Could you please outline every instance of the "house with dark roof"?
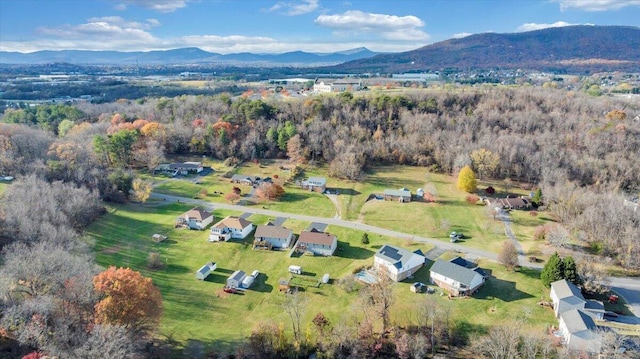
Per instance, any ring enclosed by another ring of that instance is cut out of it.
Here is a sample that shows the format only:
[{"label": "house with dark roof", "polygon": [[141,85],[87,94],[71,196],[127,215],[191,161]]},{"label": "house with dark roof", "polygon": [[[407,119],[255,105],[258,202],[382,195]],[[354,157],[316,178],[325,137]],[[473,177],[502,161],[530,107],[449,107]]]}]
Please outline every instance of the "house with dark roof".
[{"label": "house with dark roof", "polygon": [[517,197],[515,198],[492,198],[487,200],[489,205],[495,208],[508,209],[506,210],[521,209],[526,209],[531,207],[531,202],[529,198],[523,197]]},{"label": "house with dark roof", "polygon": [[332,234],[313,230],[311,231],[305,231],[301,232],[297,242],[296,247],[299,251],[312,253],[315,255],[332,256],[337,248],[337,237]]},{"label": "house with dark roof", "polygon": [[402,248],[389,245],[385,245],[379,249],[374,256],[374,268],[379,271],[381,270],[385,270],[390,279],[397,282],[401,281],[412,275],[420,269],[424,265],[426,258],[423,253],[419,250],[412,252]]},{"label": "house with dark roof", "polygon": [[203,171],[203,166],[201,162],[186,162],[182,163],[173,163],[168,165],[168,169],[176,175],[179,174],[186,175],[190,173],[199,173]]},{"label": "house with dark roof", "polygon": [[389,189],[385,189],[383,195],[383,199],[388,200],[397,201],[402,203],[406,202],[410,202],[412,196],[411,191],[405,188],[402,188],[397,190]]},{"label": "house with dark roof", "polygon": [[265,177],[263,178],[258,176],[254,176],[239,174],[234,174],[231,179],[231,182],[241,184],[253,186],[258,186],[264,183],[271,183],[272,181],[271,177]]},{"label": "house with dark roof", "polygon": [[255,232],[254,237],[255,239],[254,244],[262,242],[268,243],[272,249],[281,249],[288,248],[291,246],[293,239],[293,231],[287,228],[280,226],[272,225],[258,225]]},{"label": "house with dark roof", "polygon": [[243,239],[253,231],[253,224],[249,221],[243,218],[235,216],[228,216],[215,224],[211,229],[209,239],[210,242],[227,241],[231,239]]},{"label": "house with dark roof", "polygon": [[319,192],[323,193],[326,189],[326,178],[322,177],[309,177],[308,179],[304,180],[301,182],[301,186],[303,189],[307,189],[311,191]]},{"label": "house with dark roof", "polygon": [[190,210],[184,213],[177,218],[176,222],[176,226],[181,226],[186,227],[190,229],[200,230],[204,230],[207,226],[211,224],[214,218],[213,214],[210,213],[198,207],[195,207]]},{"label": "house with dark roof", "polygon": [[583,311],[575,308],[562,312],[559,318],[559,329],[564,340],[567,349],[583,352],[599,353],[601,348],[601,338],[597,331],[597,327],[590,315]]},{"label": "house with dark roof", "polygon": [[444,289],[454,296],[467,296],[472,294],[485,283],[485,277],[479,272],[452,262],[438,259],[434,263],[430,269],[430,279],[432,283]]}]

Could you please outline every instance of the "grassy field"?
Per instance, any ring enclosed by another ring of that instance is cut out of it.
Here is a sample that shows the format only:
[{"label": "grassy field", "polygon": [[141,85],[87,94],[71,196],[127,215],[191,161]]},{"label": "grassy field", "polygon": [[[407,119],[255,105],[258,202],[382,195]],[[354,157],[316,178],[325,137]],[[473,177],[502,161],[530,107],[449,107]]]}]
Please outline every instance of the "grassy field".
[{"label": "grassy field", "polygon": [[[184,345],[191,340],[196,340],[222,351],[229,350],[236,343],[250,334],[252,328],[261,321],[285,322],[287,329],[289,321],[281,306],[283,294],[278,291],[278,278],[290,276],[287,270],[289,264],[301,265],[304,270],[303,282],[310,285],[304,289],[310,300],[303,320],[306,324],[317,312],[322,311],[331,321],[338,322],[345,316],[345,307],[352,313],[359,313],[354,306],[355,294],[346,292],[334,284],[313,286],[327,272],[334,280],[351,274],[354,269],[371,264],[374,253],[386,242],[413,250],[429,251],[432,246],[370,234],[370,245],[360,244],[361,232],[339,227],[330,226],[327,230],[339,237],[339,249],[334,257],[326,258],[305,256],[289,258],[286,252],[253,251],[250,244],[253,238],[225,243],[208,243],[208,231],[190,231],[173,228],[173,220],[190,206],[173,204],[162,206],[130,205],[113,207],[103,217],[88,228],[87,232],[95,241],[96,260],[103,266],[115,265],[133,268],[152,278],[162,293],[165,311],[160,330],[161,335]],[[534,304],[549,293],[540,285],[534,272],[506,273],[498,265],[483,263],[494,274],[485,287],[478,292],[475,299],[448,300],[446,296],[433,295],[427,296],[452,307],[452,318],[467,323],[469,331],[483,331],[487,323],[497,323],[511,319],[516,315],[528,313],[532,330],[542,330],[553,321],[553,314]],[[424,301],[423,297],[409,291],[409,283],[399,283],[395,289],[397,299],[392,311],[393,323],[402,326],[414,324],[416,308]],[[257,268],[261,273],[253,287],[242,295],[229,295],[221,291],[227,277],[238,268],[250,272]],[[219,266],[206,281],[195,280],[195,271],[211,259]],[[147,259],[150,252],[158,252],[167,266],[163,269],[153,271],[147,268]],[[303,221],[287,220],[284,225],[298,233],[309,224]],[[413,279],[428,283],[428,269],[421,269]],[[167,235],[170,239],[161,243],[153,243],[150,237],[155,233]],[[254,215],[248,218],[258,225],[271,219],[263,215]],[[216,220],[230,214],[240,214],[229,211],[215,211]]]},{"label": "grassy field", "polygon": [[8,188],[9,184],[4,182],[0,182],[0,194],[1,194]]}]

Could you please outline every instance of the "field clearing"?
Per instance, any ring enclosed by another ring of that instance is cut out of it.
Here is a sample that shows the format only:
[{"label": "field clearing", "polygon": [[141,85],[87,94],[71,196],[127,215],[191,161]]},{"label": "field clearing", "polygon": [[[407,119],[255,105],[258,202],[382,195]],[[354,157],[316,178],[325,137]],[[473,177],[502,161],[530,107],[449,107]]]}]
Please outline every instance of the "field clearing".
[{"label": "field clearing", "polygon": [[1,182],[0,183],[0,194],[2,194],[10,185],[9,183]]}]

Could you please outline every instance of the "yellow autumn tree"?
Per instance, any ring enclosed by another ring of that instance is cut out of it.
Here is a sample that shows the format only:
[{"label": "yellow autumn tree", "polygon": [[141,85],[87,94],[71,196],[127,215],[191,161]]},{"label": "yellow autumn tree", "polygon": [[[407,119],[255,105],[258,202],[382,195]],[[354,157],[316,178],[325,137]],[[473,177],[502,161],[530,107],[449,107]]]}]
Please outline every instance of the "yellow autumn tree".
[{"label": "yellow autumn tree", "polygon": [[465,166],[459,172],[457,184],[457,188],[466,192],[471,193],[475,192],[477,187],[477,182],[474,171],[472,170],[470,166]]},{"label": "yellow autumn tree", "polygon": [[133,198],[143,204],[149,198],[153,188],[152,182],[143,180],[138,178],[133,180],[131,194]]}]

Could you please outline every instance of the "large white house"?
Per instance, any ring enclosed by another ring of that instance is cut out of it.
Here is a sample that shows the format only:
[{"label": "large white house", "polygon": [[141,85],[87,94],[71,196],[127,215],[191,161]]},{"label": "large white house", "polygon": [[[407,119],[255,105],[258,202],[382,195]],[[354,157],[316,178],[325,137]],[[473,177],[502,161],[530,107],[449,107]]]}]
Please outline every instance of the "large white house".
[{"label": "large white house", "polygon": [[201,230],[205,229],[208,225],[212,223],[214,216],[210,213],[198,207],[196,207],[179,216],[177,220],[177,225],[185,226],[191,229]]},{"label": "large white house", "polygon": [[426,258],[420,250],[413,252],[411,252],[405,249],[389,245],[385,245],[378,250],[374,256],[374,267],[377,271],[383,269],[392,280],[397,282],[401,281],[417,272],[425,263]]},{"label": "large white house", "polygon": [[439,259],[435,261],[430,270],[430,276],[431,282],[446,290],[453,296],[467,296],[472,294],[485,283],[485,279],[481,272],[460,265],[451,261],[445,261]]},{"label": "large white house", "polygon": [[256,227],[256,231],[254,235],[255,241],[263,241],[269,243],[273,249],[279,249],[286,248],[290,247],[293,239],[293,231],[287,228],[281,226],[271,225],[260,225]]},{"label": "large white house", "polygon": [[234,216],[229,216],[218,222],[211,228],[211,232],[209,238],[209,242],[226,241],[233,239],[243,239],[253,231],[253,224],[249,221],[243,218]]}]

